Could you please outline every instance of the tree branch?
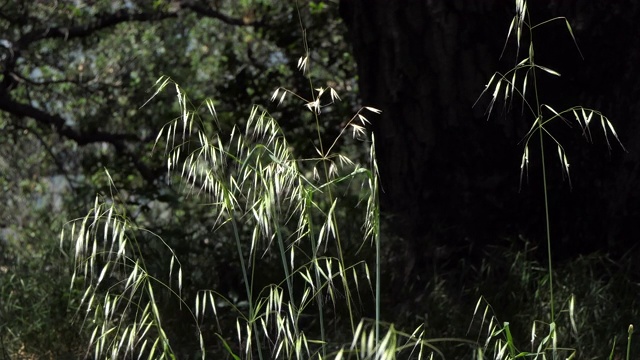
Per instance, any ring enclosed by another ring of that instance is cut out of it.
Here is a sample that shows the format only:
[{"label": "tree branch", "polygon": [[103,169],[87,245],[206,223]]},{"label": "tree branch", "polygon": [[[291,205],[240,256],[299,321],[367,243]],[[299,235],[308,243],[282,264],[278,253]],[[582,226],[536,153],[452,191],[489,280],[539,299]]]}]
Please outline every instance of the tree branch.
[{"label": "tree branch", "polygon": [[85,133],[77,131],[65,123],[65,119],[57,115],[53,115],[30,105],[18,102],[14,100],[4,91],[0,90],[0,111],[4,111],[17,116],[31,118],[42,124],[51,126],[62,136],[75,141],[78,145],[82,145],[99,142],[106,142],[118,146],[123,146],[125,141],[140,141],[138,137],[132,134],[103,132],[98,130]]},{"label": "tree branch", "polygon": [[234,18],[216,10],[209,7],[205,7],[195,2],[190,1],[186,1],[180,5],[184,9],[188,9],[193,11],[198,14],[203,16],[217,19],[227,24],[237,26],[253,26],[260,27],[267,26],[265,22],[260,20],[260,21],[253,20],[247,17],[243,18]]},{"label": "tree branch", "polygon": [[[17,46],[21,49],[34,42],[44,39],[62,38],[66,39],[81,38],[91,35],[95,32],[107,28],[112,27],[125,22],[141,22],[161,20],[169,18],[174,18],[178,16],[178,11],[168,12],[161,11],[153,12],[143,12],[133,13],[125,9],[121,9],[111,14],[105,14],[97,15],[97,20],[90,24],[86,24],[73,27],[50,27],[35,29],[23,35],[17,42]],[[203,16],[217,19],[229,25],[242,26],[262,26],[265,24],[261,21],[248,21],[247,19],[231,17],[219,11],[186,0],[185,2],[180,4],[180,8],[191,10],[198,14]]]},{"label": "tree branch", "polygon": [[116,152],[130,159],[135,167],[147,182],[151,184],[163,173],[164,167],[160,169],[156,168],[150,168],[141,161],[136,155],[131,153],[125,144],[128,142],[142,142],[146,141],[133,134],[123,133],[113,133],[96,130],[88,132],[80,132],[67,125],[64,118],[57,115],[52,115],[30,105],[18,102],[14,100],[2,89],[0,89],[0,111],[4,111],[20,117],[28,117],[33,119],[43,125],[53,127],[58,135],[75,142],[79,145],[85,145],[93,143],[107,143],[113,145]]},{"label": "tree branch", "polygon": [[110,14],[102,14],[97,16],[97,20],[92,23],[73,27],[50,27],[35,29],[23,35],[16,44],[21,49],[34,42],[44,39],[64,38],[65,40],[70,39],[87,37],[97,31],[107,28],[115,26],[121,23],[134,21],[139,22],[151,21],[177,17],[177,13],[161,12],[152,12],[132,13],[127,10],[122,9]]},{"label": "tree branch", "polygon": [[[1,71],[3,76],[0,85],[0,110],[19,117],[31,118],[40,124],[53,129],[59,135],[80,145],[103,142],[113,145],[117,153],[127,156],[146,180],[152,183],[157,177],[157,169],[150,169],[143,162],[130,152],[127,146],[127,142],[141,142],[145,141],[134,134],[124,133],[112,133],[99,130],[81,131],[67,124],[64,118],[56,114],[52,114],[26,103],[18,101],[9,94],[18,82],[27,82],[33,85],[46,85],[55,81],[50,81],[39,83],[18,75],[14,70],[23,53],[36,42],[47,39],[61,39],[68,40],[89,37],[101,30],[111,28],[125,22],[141,22],[160,21],[165,19],[178,17],[179,12],[187,10],[202,16],[217,19],[227,24],[237,26],[260,26],[265,25],[260,21],[254,21],[247,18],[235,18],[213,9],[188,0],[181,1],[176,11],[158,11],[136,12],[125,9],[121,9],[112,13],[97,14],[93,21],[75,26],[52,26],[36,28],[27,32],[15,41],[7,39],[2,45],[8,52]],[[55,82],[74,82],[67,79]]]}]

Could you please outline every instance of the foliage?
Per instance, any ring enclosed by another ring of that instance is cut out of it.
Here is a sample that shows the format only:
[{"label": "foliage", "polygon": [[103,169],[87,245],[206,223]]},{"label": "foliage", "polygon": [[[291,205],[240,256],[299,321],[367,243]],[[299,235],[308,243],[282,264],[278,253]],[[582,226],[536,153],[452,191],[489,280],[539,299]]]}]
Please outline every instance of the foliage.
[{"label": "foliage", "polygon": [[[181,6],[169,1],[106,1],[46,3],[37,2],[6,2],[0,6],[0,27],[5,35],[0,42],[1,79],[0,102],[3,202],[0,226],[2,233],[2,286],[9,293],[22,284],[29,288],[23,297],[57,299],[56,308],[66,308],[70,294],[51,295],[50,289],[65,289],[69,279],[66,262],[52,255],[62,220],[82,216],[97,194],[109,194],[113,184],[120,190],[120,199],[135,222],[170,240],[173,249],[184,259],[191,276],[184,285],[193,289],[206,285],[219,285],[226,297],[238,292],[238,286],[224,275],[236,271],[233,249],[225,245],[230,237],[213,240],[208,235],[216,217],[197,202],[183,199],[179,186],[165,186],[168,180],[159,152],[150,152],[157,129],[179,109],[165,94],[159,94],[153,106],[140,107],[149,97],[148,89],[162,72],[186,85],[191,96],[199,102],[209,95],[216,99],[221,127],[227,130],[243,117],[246,104],[267,102],[275,83],[281,83],[296,70],[296,61],[301,52],[298,21],[294,8],[284,3],[247,1],[239,8],[233,0]],[[302,5],[300,13],[307,24],[309,33],[320,33],[310,41],[315,50],[310,59],[326,66],[313,66],[313,75],[323,84],[331,74],[332,84],[338,90],[353,87],[354,81],[347,76],[353,69],[337,18],[330,15],[336,8],[316,7],[310,12]],[[10,349],[18,349],[24,343],[35,353],[46,353],[49,349],[30,344],[59,343],[71,348],[77,336],[68,336],[69,316],[60,327],[37,302],[28,301],[6,310],[2,324],[9,327],[14,335],[3,339]],[[296,106],[285,103],[273,111],[291,122],[282,124],[298,134],[290,142],[296,152],[309,154],[308,126],[299,126],[313,119],[287,115],[297,112]],[[166,250],[151,241],[139,243],[150,270],[157,274],[164,273]],[[323,116],[329,134],[336,135],[342,114],[353,107],[354,95],[348,95]],[[38,275],[33,276],[42,266],[43,259],[48,259],[56,271]],[[118,170],[108,182],[103,175],[105,167]],[[30,323],[60,332],[30,331]],[[304,80],[291,84],[293,89],[307,88]],[[67,312],[72,313],[76,310],[72,302]],[[55,335],[62,341],[49,341]],[[7,308],[16,303],[6,301]],[[28,317],[40,319],[27,322]]]},{"label": "foliage", "polygon": [[[34,356],[53,358],[68,357],[83,345],[83,339],[75,335],[75,327],[67,320],[68,310],[73,308],[71,298],[75,295],[67,291],[70,279],[67,260],[60,256],[56,235],[68,214],[63,195],[66,190],[64,177],[57,175],[57,166],[47,155],[52,150],[40,136],[40,132],[32,133],[25,131],[20,137],[0,135],[0,201],[3,205],[0,209],[0,339],[2,343],[2,350],[9,354],[28,358]],[[6,122],[2,124],[5,135],[9,133]]]}]

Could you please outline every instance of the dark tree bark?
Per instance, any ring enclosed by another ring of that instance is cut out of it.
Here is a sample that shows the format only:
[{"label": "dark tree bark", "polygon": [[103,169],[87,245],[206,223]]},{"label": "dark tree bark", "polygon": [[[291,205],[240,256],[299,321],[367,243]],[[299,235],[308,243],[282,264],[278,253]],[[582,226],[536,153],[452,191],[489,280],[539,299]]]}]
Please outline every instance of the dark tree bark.
[{"label": "dark tree bark", "polygon": [[[514,9],[511,1],[430,1],[418,0],[396,1],[341,0],[341,14],[348,27],[358,68],[360,91],[364,103],[381,109],[384,113],[373,124],[381,178],[383,212],[395,219],[391,231],[405,240],[417,261],[437,257],[441,248],[447,256],[458,247],[468,249],[496,241],[501,237],[517,238],[519,234],[543,243],[544,222],[539,164],[533,163],[528,183],[519,191],[519,168],[523,145],[519,143],[533,119],[523,118],[519,106],[502,110],[498,104],[490,121],[485,121],[486,102],[473,106],[484,85],[495,71],[505,71],[515,65],[515,54],[507,54],[501,64],[499,59]],[[617,150],[608,154],[603,137],[597,137],[595,148],[581,143],[579,131],[561,126],[557,131],[572,157],[573,190],[561,179],[559,167],[551,151],[547,157],[550,171],[553,236],[557,239],[559,256],[606,248],[606,239],[616,246],[633,243],[637,230],[629,234],[633,216],[638,216],[638,190],[629,186],[637,180],[638,156],[632,134],[639,135],[638,126],[631,120],[638,112],[638,81],[625,70],[638,56],[638,46],[626,52],[625,47],[638,42],[638,27],[630,28],[638,6],[627,4],[629,13],[620,14],[624,6],[604,1],[529,3],[534,20],[566,15],[570,20],[587,61],[581,60],[563,21],[542,31],[536,41],[538,63],[560,70],[563,76],[555,83],[541,82],[545,96],[542,101],[557,107],[580,105],[600,109],[613,120],[631,152],[628,156]],[[622,34],[629,37],[627,42],[616,39]]]},{"label": "dark tree bark", "polygon": [[[509,20],[509,7],[492,2],[462,1],[422,1],[348,1],[341,2],[341,12],[349,28],[358,67],[361,95],[365,103],[383,109],[383,115],[373,123],[383,190],[382,205],[385,214],[393,215],[396,233],[407,241],[412,252],[419,256],[433,253],[434,247],[443,243],[434,239],[448,233],[450,238],[464,239],[467,234],[458,226],[474,217],[478,205],[489,201],[501,184],[510,190],[517,190],[517,177],[510,186],[503,179],[490,174],[496,162],[505,158],[517,165],[517,155],[510,157],[508,153],[498,153],[497,141],[505,147],[504,130],[482,120],[484,109],[471,107],[494,70]],[[492,227],[488,222],[474,222],[474,224]],[[485,213],[496,211],[490,206]],[[511,154],[518,150],[513,144]]]}]

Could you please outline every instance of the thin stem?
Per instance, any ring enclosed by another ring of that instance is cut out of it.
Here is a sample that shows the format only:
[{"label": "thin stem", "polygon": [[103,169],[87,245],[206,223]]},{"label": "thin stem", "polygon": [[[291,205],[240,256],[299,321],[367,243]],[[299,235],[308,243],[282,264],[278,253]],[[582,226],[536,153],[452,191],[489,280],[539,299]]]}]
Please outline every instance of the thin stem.
[{"label": "thin stem", "polygon": [[372,192],[374,207],[371,211],[374,212],[373,220],[374,222],[373,226],[376,256],[375,254],[375,314],[375,334],[376,346],[379,342],[380,336],[381,308],[381,243],[380,220],[380,206],[378,177],[375,147],[375,135],[371,134],[371,141],[372,143],[370,148],[371,164],[371,178],[372,188],[370,189]]},{"label": "thin stem", "polygon": [[[331,180],[327,163],[329,156],[329,152],[325,153],[324,148],[318,112],[314,111],[314,115],[316,126],[316,130],[324,173],[326,182],[329,183]],[[355,334],[355,328],[356,328],[353,317],[352,300],[348,282],[345,274],[341,273],[342,282],[351,327],[352,334]],[[346,269],[342,246],[338,227],[334,229],[339,263],[342,273]],[[309,57],[309,51],[306,38],[306,32],[303,26],[298,7],[298,15],[303,34],[303,41],[305,49],[305,56]],[[309,87],[313,101],[319,100],[314,92],[313,80],[308,76]],[[334,197],[331,186],[327,186],[327,195],[329,204],[334,204]],[[335,213],[331,211],[328,215],[327,221],[335,221]],[[307,67],[310,68],[310,60],[306,60],[308,61]]]},{"label": "thin stem", "polygon": [[[276,231],[276,235],[283,267],[285,275],[285,279],[288,287],[290,302],[290,306],[296,308],[293,288],[293,279],[290,273],[289,267],[287,263],[287,259],[285,250],[284,245],[284,241],[278,224],[275,224]],[[296,320],[296,324],[294,324],[294,329],[296,337],[297,338],[299,331],[297,324],[297,318]]]},{"label": "thin stem", "polygon": [[260,360],[264,359],[263,358],[260,340],[257,327],[252,319],[250,318],[254,316],[254,306],[252,298],[251,283],[250,285],[243,256],[242,245],[241,247],[240,237],[237,224],[231,212],[230,216],[236,242],[237,249],[240,261],[243,277],[245,284],[245,289],[247,294],[249,307],[249,321],[253,329],[254,334]]},{"label": "thin stem", "polygon": [[[376,182],[376,186],[374,190],[372,190],[376,192],[376,206],[375,213],[376,211],[375,222],[376,220],[375,229],[376,259],[375,269],[376,273],[375,292],[375,328],[376,344],[379,344],[380,333],[381,311],[381,306],[380,302],[381,296],[381,255],[380,232],[380,222],[379,201],[377,197],[377,180]],[[376,174],[373,175],[375,178]]]},{"label": "thin stem", "polygon": [[631,349],[631,344],[632,336],[634,329],[633,325],[631,324],[628,329],[628,339],[626,355],[626,360],[630,360],[631,359],[630,355]]},{"label": "thin stem", "polygon": [[[312,195],[314,193],[309,193],[305,195],[304,201],[309,203],[305,206],[307,213],[303,214],[308,217],[309,236],[312,248],[312,259],[317,261],[318,257],[318,250],[316,245],[315,232],[313,227],[313,223],[311,213],[307,211],[311,209],[308,205],[313,202]],[[321,291],[317,291],[316,300],[318,309],[321,337],[323,341],[326,339],[324,320],[323,299]],[[316,265],[314,273],[317,285],[321,283],[320,275]],[[326,345],[321,346],[323,358],[327,358],[326,351]]]},{"label": "thin stem", "polygon": [[[533,26],[529,25],[530,42],[529,61],[531,68],[531,72],[533,76],[533,85],[536,104],[537,116],[537,129],[539,133],[542,168],[543,191],[545,214],[545,220],[547,247],[549,284],[550,308],[551,323],[555,322],[554,296],[553,287],[553,272],[551,246],[550,219],[549,215],[550,211],[548,197],[548,191],[546,171],[544,144],[544,134],[545,130],[543,124],[538,88],[533,46]],[[531,24],[529,14],[527,11],[528,23]]]},{"label": "thin stem", "polygon": [[546,238],[547,242],[548,267],[550,300],[551,322],[555,322],[554,298],[553,283],[553,277],[552,258],[551,245],[550,222],[550,209],[548,201],[548,192],[544,151],[544,139],[543,132],[540,128],[539,134],[541,150],[542,171],[543,187],[544,196],[545,214]]}]

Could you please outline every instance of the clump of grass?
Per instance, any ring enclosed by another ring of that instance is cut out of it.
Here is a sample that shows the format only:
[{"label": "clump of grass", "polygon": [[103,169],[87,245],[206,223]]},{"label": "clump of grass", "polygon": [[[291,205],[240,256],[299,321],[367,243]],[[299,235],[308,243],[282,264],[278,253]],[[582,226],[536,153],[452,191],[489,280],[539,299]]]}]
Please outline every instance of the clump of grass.
[{"label": "clump of grass", "polygon": [[[487,262],[469,274],[469,281],[475,286],[466,293],[473,294],[481,293],[488,294],[476,304],[474,317],[468,329],[469,333],[483,343],[482,350],[484,358],[494,358],[504,348],[503,357],[525,353],[531,356],[550,357],[553,349],[549,347],[538,349],[549,332],[549,322],[538,320],[548,315],[549,293],[545,290],[548,277],[544,266],[531,255],[535,250],[530,247],[530,242],[514,242],[487,250]],[[596,253],[557,264],[554,269],[554,277],[558,285],[556,295],[559,300],[555,331],[558,356],[593,359],[608,358],[612,350],[618,359],[624,359],[628,342],[614,343],[614,334],[620,340],[621,325],[638,316],[636,293],[638,286],[629,274],[633,273],[632,264],[626,259],[615,262],[604,254]],[[509,340],[504,322],[506,313],[509,313],[508,324]]]},{"label": "clump of grass", "polygon": [[[358,321],[353,307],[364,280],[371,288],[369,267],[364,261],[346,262],[335,212],[341,201],[335,190],[349,183],[361,184],[361,195],[366,204],[367,215],[362,238],[377,241],[377,180],[374,157],[368,169],[357,165],[344,156],[318,147],[319,158],[298,160],[293,156],[285,136],[275,120],[263,108],[253,107],[244,130],[234,127],[227,139],[221,131],[209,136],[199,129],[200,110],[192,106],[182,89],[164,76],[158,82],[157,94],[170,84],[174,84],[183,116],[167,124],[158,135],[155,144],[165,146],[168,172],[177,172],[191,194],[204,197],[218,218],[216,227],[230,227],[234,235],[247,302],[247,309],[242,309],[214,289],[199,291],[192,308],[183,302],[197,324],[207,315],[218,316],[220,304],[225,303],[238,315],[236,344],[221,330],[216,335],[226,350],[233,358],[310,358],[325,354],[333,348],[326,332],[325,305],[335,307],[343,296],[353,336],[357,334]],[[169,249],[169,278],[177,282],[177,288],[171,288],[149,274],[137,242],[137,237],[152,235],[128,219],[125,208],[112,199],[97,197],[91,213],[71,225],[70,234],[62,232],[62,242],[69,237],[74,245],[75,270],[73,279],[80,279],[85,289],[80,306],[86,310],[85,322],[92,330],[93,355],[97,358],[116,358],[133,354],[171,358],[176,356],[164,328],[156,288],[167,288],[181,300],[183,276],[181,262],[162,238],[155,238]],[[255,287],[257,258],[265,251],[278,251],[284,276],[281,282],[271,284],[261,289]],[[325,94],[335,101],[339,98],[333,89],[318,89],[304,106],[317,116],[321,113]],[[309,339],[300,324],[301,317],[308,316],[314,305],[318,312],[320,338]],[[379,113],[375,108],[367,107],[360,110],[347,124],[353,133],[363,135],[367,112]],[[300,170],[299,162],[310,162],[313,169],[310,177]],[[203,359],[207,352],[204,336],[198,327],[200,349]],[[204,104],[215,123],[217,119],[212,100]],[[281,93],[280,102],[290,91],[278,88],[273,97]],[[102,284],[107,278],[115,279],[106,290]]]},{"label": "clump of grass", "polygon": [[[267,110],[259,106],[253,106],[244,126],[237,125],[228,133],[221,129],[213,101],[207,99],[200,107],[192,104],[183,89],[166,76],[157,81],[154,97],[168,87],[174,87],[181,114],[160,129],[154,147],[165,149],[168,177],[183,185],[186,195],[201,199],[217,218],[212,237],[222,229],[230,230],[237,255],[246,302],[239,302],[214,289],[202,289],[191,295],[183,293],[184,272],[181,260],[165,240],[136,224],[114,186],[111,197],[97,196],[92,210],[84,217],[71,222],[61,234],[61,247],[71,243],[74,266],[72,286],[83,290],[77,315],[91,334],[89,354],[96,358],[178,358],[164,316],[163,293],[172,296],[193,321],[197,348],[192,351],[204,359],[207,355],[222,356],[209,344],[214,339],[224,354],[234,359],[389,358],[408,352],[421,358],[438,351],[433,342],[423,338],[423,332],[404,333],[380,322],[380,235],[377,170],[374,137],[367,134],[368,115],[381,113],[378,109],[366,106],[358,110],[333,142],[325,143],[319,119],[324,110],[341,98],[333,88],[315,87],[309,78],[309,99],[284,88],[277,88],[271,99],[280,103],[294,97],[316,119],[317,139],[314,144],[318,157],[302,160],[295,156],[284,132]],[[344,238],[340,231],[342,221],[337,215],[346,198],[356,195],[362,205],[348,212],[362,211],[364,221],[360,240]],[[149,270],[141,243],[143,239],[165,248],[168,255],[168,283]],[[362,165],[335,151],[337,143],[347,135],[368,141],[369,163]],[[259,258],[274,252],[282,270],[282,279],[260,286]],[[346,257],[345,245],[355,243],[359,246],[372,242],[376,255],[373,275],[366,258]],[[375,319],[363,319],[359,310],[363,290],[374,294]],[[299,67],[304,74],[311,65],[305,40],[305,55],[300,58]],[[233,328],[226,328],[220,317],[223,312],[236,318]],[[341,340],[341,317],[346,317],[348,340]],[[206,321],[215,323],[213,328],[201,326]],[[309,324],[303,324],[308,317],[315,319]]]}]

